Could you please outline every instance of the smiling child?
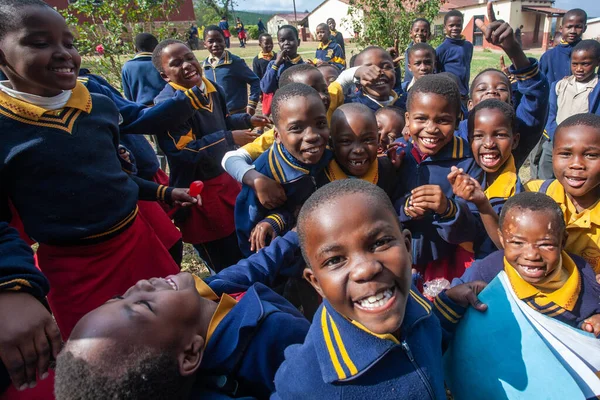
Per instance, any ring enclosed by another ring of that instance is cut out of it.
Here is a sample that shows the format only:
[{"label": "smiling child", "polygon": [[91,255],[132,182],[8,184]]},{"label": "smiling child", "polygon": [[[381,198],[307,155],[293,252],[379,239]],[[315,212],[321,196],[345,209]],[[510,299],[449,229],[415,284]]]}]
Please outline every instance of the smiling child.
[{"label": "smiling child", "polygon": [[379,135],[380,145],[380,151],[382,152],[386,151],[389,146],[399,138],[403,138],[407,143],[410,136],[403,136],[405,129],[405,110],[402,109],[396,106],[388,106],[378,109],[375,113]]},{"label": "smiling child", "polygon": [[431,30],[429,21],[423,18],[416,18],[413,22],[411,26],[410,35],[412,41],[409,46],[405,53],[405,67],[404,82],[408,82],[412,81],[413,76],[412,72],[409,67],[409,49],[416,44],[422,43],[425,44],[430,39],[431,35]]}]

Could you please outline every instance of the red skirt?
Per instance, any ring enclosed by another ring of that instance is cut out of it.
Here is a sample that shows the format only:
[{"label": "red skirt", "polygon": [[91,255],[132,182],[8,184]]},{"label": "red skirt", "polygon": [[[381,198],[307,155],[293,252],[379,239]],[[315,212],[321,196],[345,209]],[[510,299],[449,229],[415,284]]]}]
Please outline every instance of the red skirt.
[{"label": "red skirt", "polygon": [[138,201],[139,215],[146,220],[166,249],[169,249],[182,238],[181,232],[176,227],[173,223],[170,218],[157,202],[149,201]]},{"label": "red skirt", "polygon": [[201,195],[202,199],[202,206],[192,206],[181,211],[189,213],[184,220],[176,223],[181,230],[183,241],[187,243],[196,244],[209,242],[223,238],[233,233],[235,229],[234,214],[235,202],[241,188],[240,184],[234,180],[231,176],[226,173],[222,174],[210,180],[204,181],[204,188]]},{"label": "red skirt", "polygon": [[271,113],[271,106],[274,94],[275,93],[264,93],[262,97],[262,114],[266,116],[270,115]]},{"label": "red skirt", "polygon": [[117,236],[98,244],[75,246],[52,246],[40,244],[38,251],[39,263],[41,269],[49,281],[51,289],[48,296],[49,303],[63,338],[66,340],[79,319],[114,296],[122,294],[139,280],[155,277],[162,277],[178,273],[179,269],[166,249],[144,218],[136,218],[132,225]]}]

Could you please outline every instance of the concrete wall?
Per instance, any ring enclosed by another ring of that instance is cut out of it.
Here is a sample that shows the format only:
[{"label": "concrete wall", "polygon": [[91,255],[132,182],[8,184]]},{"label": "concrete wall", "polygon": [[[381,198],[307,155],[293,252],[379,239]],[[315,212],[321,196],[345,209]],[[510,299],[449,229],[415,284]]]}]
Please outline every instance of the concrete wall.
[{"label": "concrete wall", "polygon": [[273,37],[275,44],[277,43],[276,35],[278,30],[279,26],[286,25],[290,24],[291,23],[287,20],[276,15],[275,14],[267,23],[267,30]]},{"label": "concrete wall", "polygon": [[354,33],[348,12],[349,5],[337,0],[328,0],[308,16],[308,25],[312,36],[315,37],[316,29],[317,25],[321,23],[326,23],[328,18],[333,18],[336,22],[336,29],[341,32],[345,40],[347,40],[353,37]]},{"label": "concrete wall", "polygon": [[583,37],[583,39],[595,39],[600,40],[600,20],[598,20],[591,23],[588,23],[586,32],[584,32]]}]

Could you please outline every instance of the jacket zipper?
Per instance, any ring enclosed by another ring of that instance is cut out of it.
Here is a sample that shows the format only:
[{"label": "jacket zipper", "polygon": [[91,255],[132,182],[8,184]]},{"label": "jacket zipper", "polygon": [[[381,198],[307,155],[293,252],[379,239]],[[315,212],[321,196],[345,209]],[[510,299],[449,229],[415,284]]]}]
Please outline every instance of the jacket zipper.
[{"label": "jacket zipper", "polygon": [[423,382],[426,388],[429,393],[431,399],[436,399],[432,388],[427,377],[423,373],[421,369],[414,358],[409,346],[405,339],[404,341],[401,342],[401,346],[403,350],[411,362],[416,371],[419,375]]}]

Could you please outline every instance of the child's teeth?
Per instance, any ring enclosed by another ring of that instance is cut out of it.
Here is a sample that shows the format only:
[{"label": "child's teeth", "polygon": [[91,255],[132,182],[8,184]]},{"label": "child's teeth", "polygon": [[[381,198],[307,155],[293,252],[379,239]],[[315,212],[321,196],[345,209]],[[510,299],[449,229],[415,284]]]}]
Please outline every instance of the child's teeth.
[{"label": "child's teeth", "polygon": [[369,308],[373,309],[385,305],[392,295],[392,289],[386,289],[386,290],[362,300],[359,301],[360,306],[364,308]]}]

